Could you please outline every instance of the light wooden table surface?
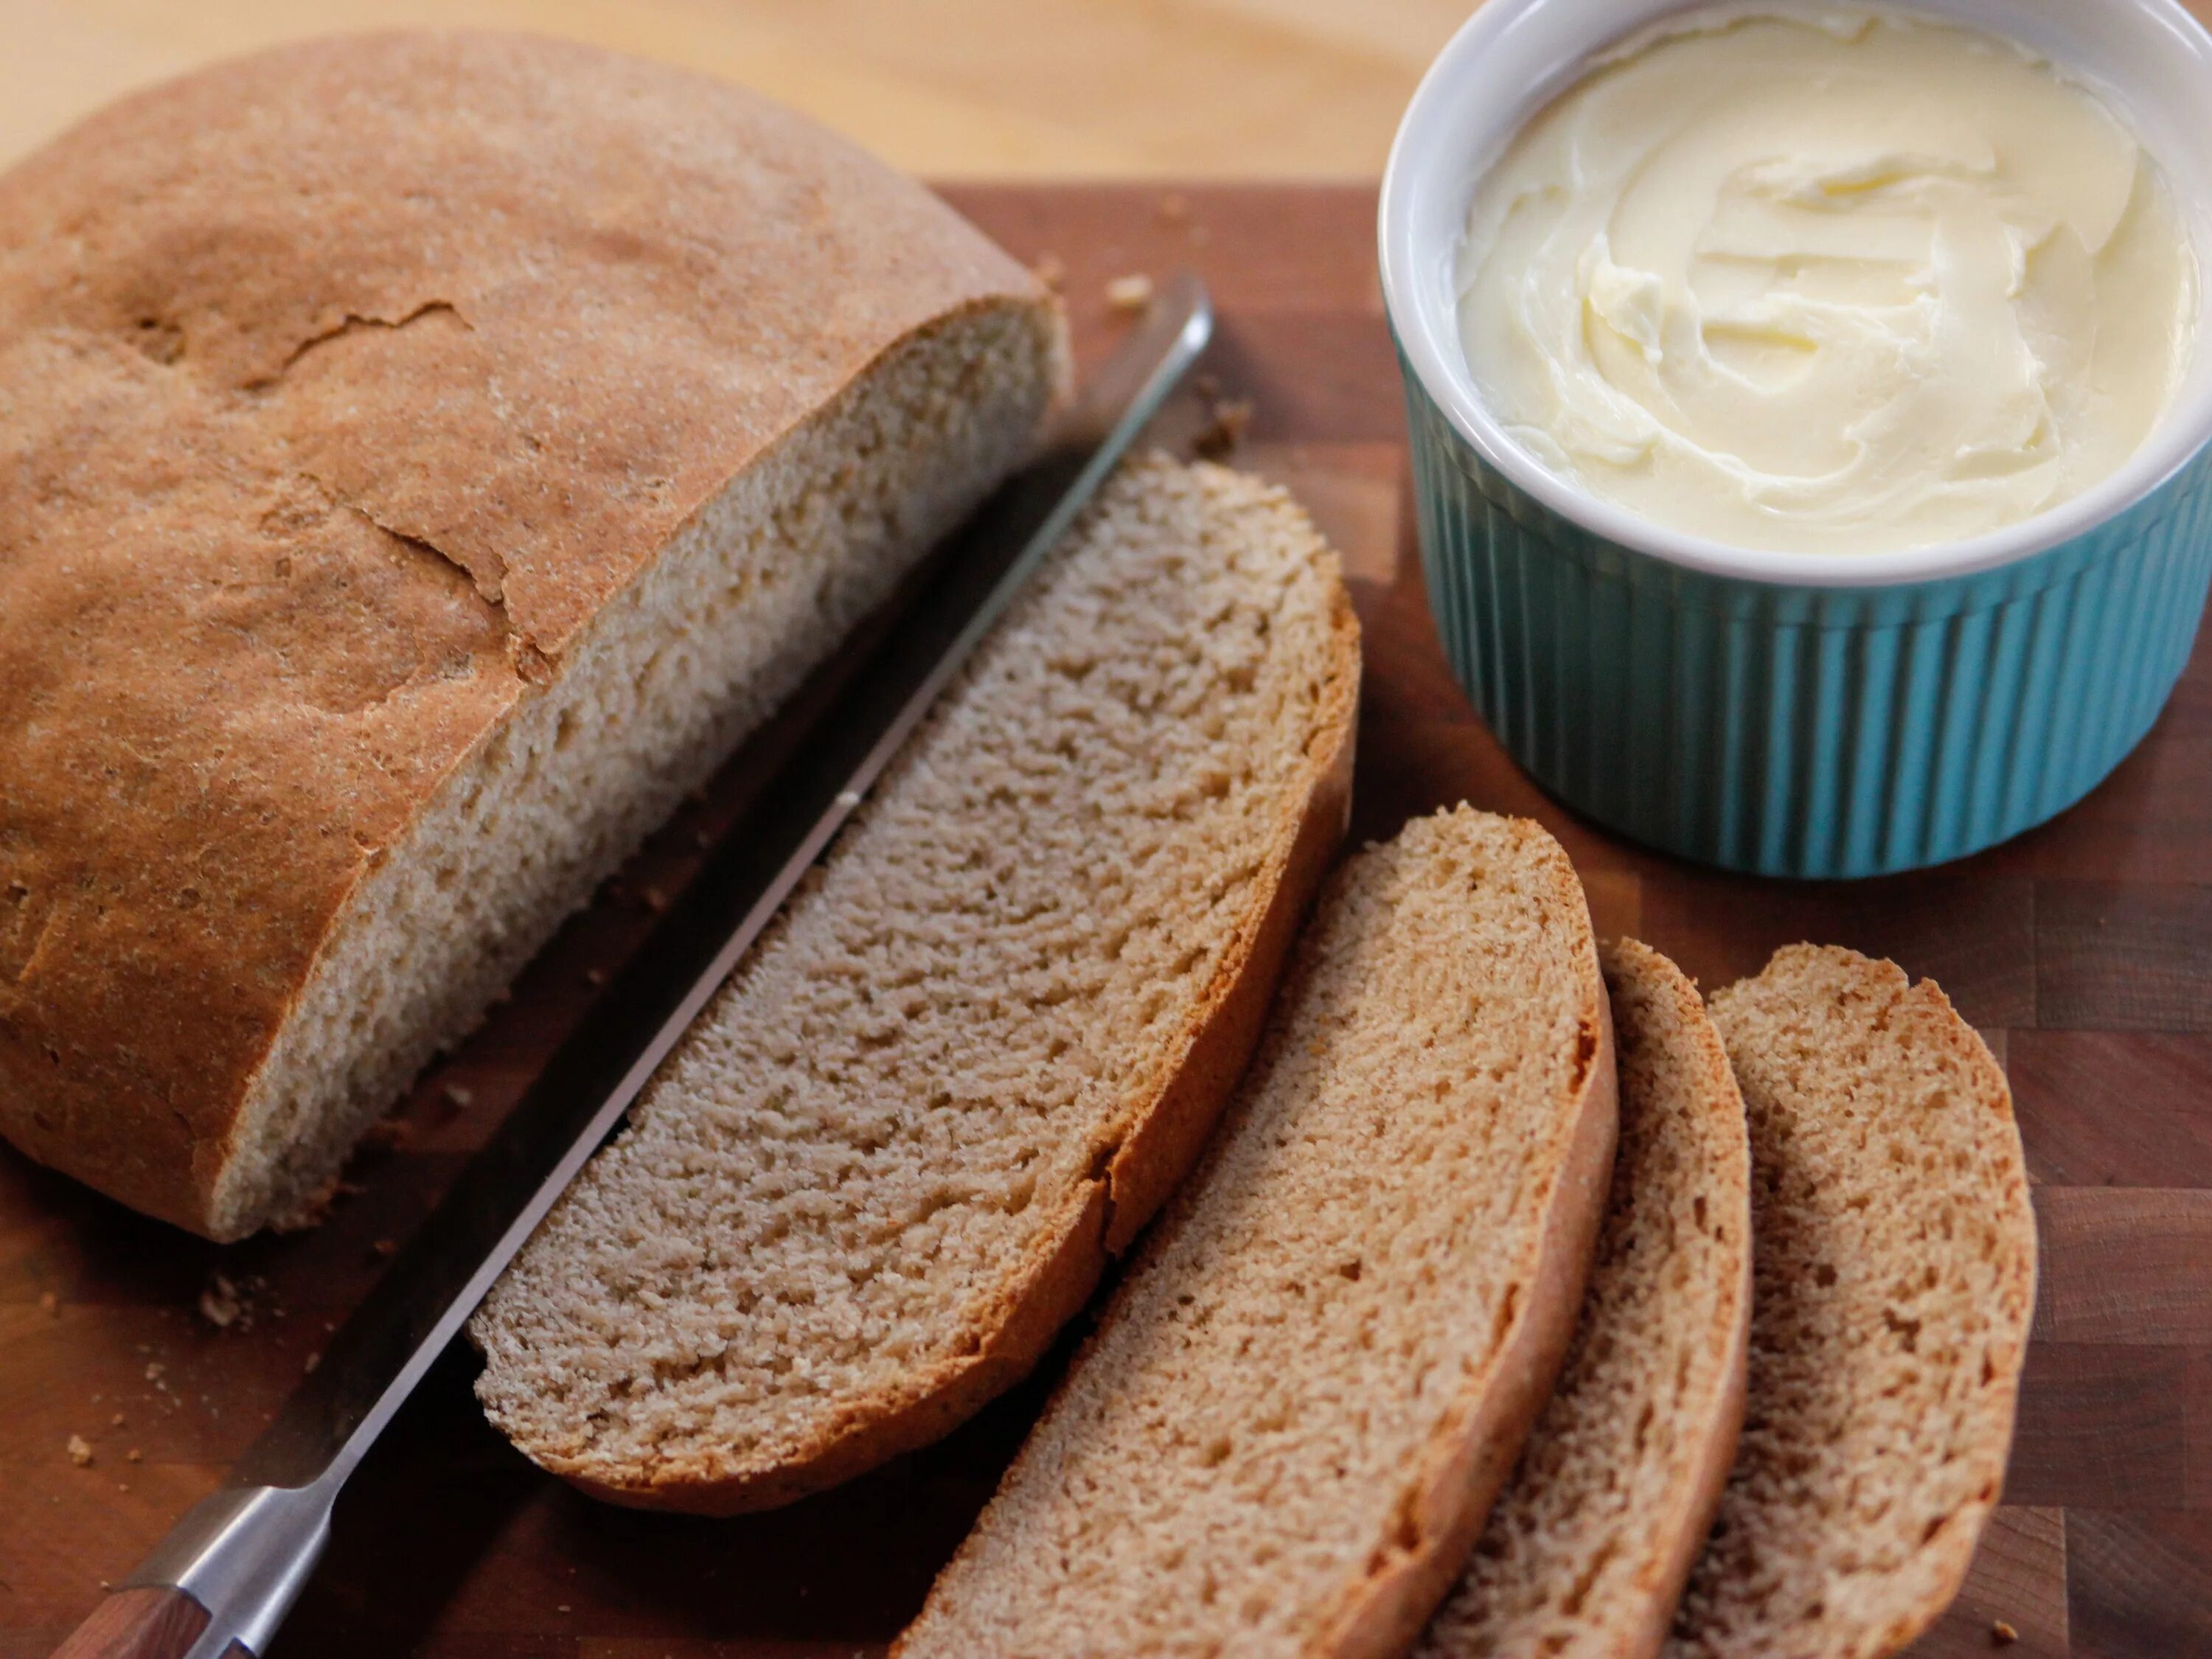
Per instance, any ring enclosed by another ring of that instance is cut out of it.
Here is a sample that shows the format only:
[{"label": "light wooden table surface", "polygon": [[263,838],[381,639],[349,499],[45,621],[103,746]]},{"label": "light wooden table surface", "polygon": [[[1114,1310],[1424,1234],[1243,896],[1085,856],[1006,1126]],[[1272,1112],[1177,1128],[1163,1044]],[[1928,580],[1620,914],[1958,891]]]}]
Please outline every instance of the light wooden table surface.
[{"label": "light wooden table surface", "polygon": [[0,164],[121,92],[212,58],[308,33],[441,23],[525,29],[564,35],[704,69],[754,87],[826,120],[907,169],[933,177],[1255,176],[1370,177],[1379,173],[1397,118],[1426,63],[1471,9],[1472,0],[0,0]]},{"label": "light wooden table surface", "polygon": [[[0,0],[0,166],[118,94],[208,60],[299,35],[328,31],[440,24],[526,29],[564,35],[708,70],[754,87],[825,120],[908,170],[939,179],[1376,177],[1397,120],[1422,70],[1477,0]],[[2185,0],[2211,21],[2212,0]]]}]

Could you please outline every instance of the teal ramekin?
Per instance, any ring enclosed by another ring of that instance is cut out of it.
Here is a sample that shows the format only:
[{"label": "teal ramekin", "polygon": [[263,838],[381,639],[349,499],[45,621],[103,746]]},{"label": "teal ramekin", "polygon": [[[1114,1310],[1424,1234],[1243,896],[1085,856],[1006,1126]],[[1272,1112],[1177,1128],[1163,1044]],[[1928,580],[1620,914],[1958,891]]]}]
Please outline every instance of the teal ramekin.
[{"label": "teal ramekin", "polygon": [[[1383,289],[1407,390],[1419,542],[1431,610],[1456,678],[1504,745],[1544,789],[1597,821],[1654,847],[1728,869],[1798,878],[1857,878],[1942,863],[1999,842],[2052,817],[2090,792],[2148,734],[2187,661],[2212,578],[2212,348],[2202,318],[2189,370],[2166,418],[2126,467],[2051,513],[1988,538],[1905,553],[1855,556],[1754,553],[1669,532],[1597,500],[1544,468],[1491,420],[1460,354],[1451,271],[1474,185],[1524,119],[1607,41],[1684,8],[1680,0],[1632,0],[1570,10],[1554,0],[1488,0],[1429,71],[1401,125],[1380,211]],[[2212,263],[2212,39],[2172,0],[1924,0],[1919,9],[2018,38],[2093,82],[2149,140],[2188,217],[2201,271]]]}]

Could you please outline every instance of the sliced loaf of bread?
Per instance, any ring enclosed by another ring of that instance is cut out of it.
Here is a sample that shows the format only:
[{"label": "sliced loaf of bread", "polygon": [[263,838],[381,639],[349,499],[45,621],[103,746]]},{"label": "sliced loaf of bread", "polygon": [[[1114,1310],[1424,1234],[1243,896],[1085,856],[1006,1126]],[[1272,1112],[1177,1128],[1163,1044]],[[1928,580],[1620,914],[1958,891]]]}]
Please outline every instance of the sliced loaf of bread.
[{"label": "sliced loaf of bread", "polygon": [[1044,287],[923,187],[793,112],[711,78],[549,38],[428,29],[294,41],[133,94],[0,175],[0,1137],[132,1206],[222,1241],[313,1214],[349,1151],[434,1052],[464,1035],[561,923],[1028,451],[1064,374],[1064,331]]},{"label": "sliced loaf of bread", "polygon": [[2004,1077],[1985,1046],[1934,984],[1844,949],[1800,945],[1779,951],[1760,975],[1717,994],[1711,1007],[1742,1090],[1749,1122],[1754,1175],[1754,1298],[1745,1428],[1711,1542],[1693,1571],[1667,1652],[1675,1659],[1766,1659],[1778,1654],[1869,1659],[1897,1652],[1938,1616],[1956,1592],[2002,1482],[2034,1297],[2036,1239],[2022,1152]]},{"label": "sliced loaf of bread", "polygon": [[1730,1466],[1742,1417],[1751,1284],[1750,1169],[1744,1109],[1726,1053],[1695,988],[1665,957],[1632,939],[1601,952],[1619,1056],[1620,1150],[1588,1294],[1561,1377],[1456,1586],[1416,1649],[1420,1659],[1645,1659],[1658,1652],[1690,1567],[1703,1545]]},{"label": "sliced loaf of bread", "polygon": [[601,1497],[641,1505],[726,1513],[789,1500],[941,1434],[1025,1371],[1190,1164],[1251,1051],[1296,928],[1345,826],[1357,697],[1358,632],[1333,556],[1287,495],[1235,472],[1157,459],[1129,467],[1106,491],[939,705],[827,860],[648,1086],[625,1133],[593,1162],[491,1296],[473,1327],[488,1359],[477,1389],[493,1421],[536,1462]]},{"label": "sliced loaf of bread", "polygon": [[1145,1249],[989,1506],[895,1651],[906,1659],[1147,1654],[1385,1655],[1402,1651],[1448,1586],[1550,1388],[1568,1341],[1604,1201],[1614,1138],[1613,1067],[1604,992],[1582,890],[1560,848],[1537,825],[1462,809],[1420,821],[1351,862],[1331,884],[1217,1143]]}]

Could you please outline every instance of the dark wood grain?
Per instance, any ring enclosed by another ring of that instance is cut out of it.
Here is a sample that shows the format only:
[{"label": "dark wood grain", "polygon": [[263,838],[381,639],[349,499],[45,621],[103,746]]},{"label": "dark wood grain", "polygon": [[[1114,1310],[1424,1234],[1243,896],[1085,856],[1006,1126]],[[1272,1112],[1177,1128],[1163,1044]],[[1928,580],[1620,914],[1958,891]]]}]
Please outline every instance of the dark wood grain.
[{"label": "dark wood grain", "polygon": [[[1853,886],[1738,881],[1632,847],[1545,799],[1474,716],[1437,650],[1413,553],[1399,392],[1374,276],[1372,191],[1358,188],[1190,188],[1179,215],[1151,187],[959,189],[954,199],[1024,257],[1054,256],[1085,362],[1127,325],[1103,297],[1112,276],[1199,267],[1222,305],[1221,341],[1207,366],[1224,394],[1256,402],[1240,462],[1297,490],[1342,552],[1368,641],[1353,835],[1387,836],[1409,815],[1460,800],[1540,817],[1575,856],[1601,931],[1640,933],[1713,988],[1799,937],[1850,942],[1938,980],[2012,1070],[2045,1238],[2043,1292],[2006,1496],[1959,1603],[1913,1650],[1922,1659],[1992,1653],[2122,1659],[2212,1659],[2212,656],[2201,651],[2149,742],[2074,812],[2005,848],[1947,869]],[[702,795],[554,943],[481,1033],[411,1091],[392,1144],[363,1155],[321,1228],[217,1249],[131,1215],[0,1149],[0,1659],[45,1659],[252,1437],[449,1179],[654,922],[648,889],[675,900],[763,772],[740,763]],[[275,1650],[276,1659],[422,1654],[436,1659],[816,1659],[882,1652],[959,1539],[1032,1417],[1060,1360],[951,1437],[845,1488],[771,1515],[708,1523],[598,1507],[538,1474],[487,1429],[469,1394],[474,1357],[459,1346],[442,1359],[341,1503],[329,1556]],[[225,1328],[199,1311],[219,1274],[244,1310]],[[1192,431],[1204,412],[1188,398],[1163,429]],[[2020,1634],[2009,1650],[1992,1644],[1999,1620]]]},{"label": "dark wood grain", "polygon": [[52,1659],[182,1659],[209,1624],[209,1611],[183,1590],[137,1587],[113,1592],[101,1601],[85,1621],[55,1651]]},{"label": "dark wood grain", "polygon": [[[2008,1504],[1993,1515],[1961,1593],[1938,1623],[1908,1650],[1911,1659],[1984,1659],[2001,1650],[2008,1659],[2063,1659],[2069,1651],[2064,1515],[2061,1510],[2018,1507]],[[2013,1633],[2010,1642],[1998,1637],[2000,1626]]]},{"label": "dark wood grain", "polygon": [[2073,1187],[2212,1188],[2212,1112],[2206,1109],[2204,1079],[2212,1073],[2212,1036],[2082,1030],[2012,1030],[2004,1056],[2029,1157],[2031,1177],[2042,1184]]},{"label": "dark wood grain", "polygon": [[2027,879],[2001,877],[1970,882],[1927,874],[1857,884],[1752,882],[1713,872],[1683,871],[1664,883],[1647,883],[1644,924],[1655,939],[1664,938],[1683,968],[1711,989],[1761,969],[1774,943],[1806,939],[1845,945],[1871,955],[1890,957],[1941,985],[1964,1017],[1979,1027],[1999,1029],[2037,1024],[2036,888]]},{"label": "dark wood grain", "polygon": [[2039,1023],[2052,1029],[2081,1028],[2156,1031],[2212,1032],[2212,886],[2159,882],[2057,879],[2039,882],[2037,991],[2042,1006]]},{"label": "dark wood grain", "polygon": [[2178,1508],[2185,1501],[2186,1401],[2190,1355],[2185,1349],[2142,1345],[2106,1346],[2037,1341],[2031,1347],[2005,1492],[2008,1502],[2053,1507],[2084,1504],[2122,1509],[2133,1504]]},{"label": "dark wood grain", "polygon": [[2185,1507],[2212,1514],[2212,1348],[2191,1352],[2184,1377],[2185,1397]]},{"label": "dark wood grain", "polygon": [[2043,1265],[2039,1287],[2039,1331],[2060,1342],[2212,1345],[2212,1191],[2154,1188],[2081,1188],[2053,1186],[2038,1195]]},{"label": "dark wood grain", "polygon": [[2079,1659],[2212,1659],[2212,1514],[2132,1508],[2124,1510],[2072,1510],[2067,1515],[2067,1558],[2073,1651]]}]

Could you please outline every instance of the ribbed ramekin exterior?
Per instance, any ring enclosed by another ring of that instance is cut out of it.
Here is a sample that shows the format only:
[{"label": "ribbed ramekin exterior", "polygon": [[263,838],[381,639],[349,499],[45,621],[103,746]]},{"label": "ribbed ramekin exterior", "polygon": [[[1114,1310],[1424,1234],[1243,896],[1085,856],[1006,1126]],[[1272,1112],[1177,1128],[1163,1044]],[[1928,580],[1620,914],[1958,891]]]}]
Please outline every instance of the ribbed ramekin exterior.
[{"label": "ribbed ramekin exterior", "polygon": [[1518,490],[1468,445],[1406,371],[1421,551],[1431,608],[1456,677],[1502,743],[1544,788],[1597,820],[1647,844],[1730,869],[1803,878],[1860,877],[1937,864],[1999,842],[2056,815],[2099,784],[2148,732],[2189,658],[2212,572],[2212,446],[2136,505],[2083,535],[2012,565],[1954,579],[1885,587],[1825,588],[1769,584],[1691,571],[1593,534]]}]

